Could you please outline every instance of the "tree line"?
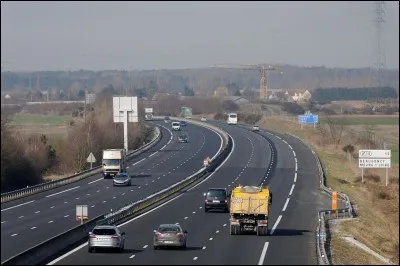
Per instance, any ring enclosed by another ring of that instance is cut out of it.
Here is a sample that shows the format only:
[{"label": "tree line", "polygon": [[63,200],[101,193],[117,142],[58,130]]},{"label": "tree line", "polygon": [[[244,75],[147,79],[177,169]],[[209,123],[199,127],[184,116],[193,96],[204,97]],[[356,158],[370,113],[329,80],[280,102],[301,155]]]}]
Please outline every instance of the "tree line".
[{"label": "tree line", "polygon": [[[2,193],[35,185],[44,181],[42,176],[52,174],[56,175],[71,174],[87,169],[91,166],[85,160],[92,151],[98,163],[101,162],[102,154],[102,149],[115,148],[123,148],[123,127],[122,123],[114,123],[112,115],[112,100],[110,100],[110,95],[100,95],[94,105],[94,111],[88,115],[86,123],[76,124],[66,138],[58,138],[46,136],[45,134],[24,134],[17,131],[9,122],[12,117],[1,115],[1,191]],[[151,128],[140,121],[139,123],[131,123],[128,126],[129,142],[129,149],[135,149],[150,140]]]},{"label": "tree line", "polygon": [[319,102],[317,103],[323,104],[328,103],[332,101],[349,100],[365,101],[373,99],[378,99],[397,98],[398,96],[396,90],[392,87],[380,87],[358,88],[341,88],[318,88],[313,91],[312,96],[312,101]]}]

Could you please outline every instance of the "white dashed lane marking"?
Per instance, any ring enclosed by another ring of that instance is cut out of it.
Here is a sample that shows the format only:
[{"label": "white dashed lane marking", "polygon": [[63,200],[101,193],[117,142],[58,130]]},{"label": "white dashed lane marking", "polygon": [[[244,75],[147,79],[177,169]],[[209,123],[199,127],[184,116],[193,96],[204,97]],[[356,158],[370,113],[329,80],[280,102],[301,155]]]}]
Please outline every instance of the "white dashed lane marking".
[{"label": "white dashed lane marking", "polygon": [[17,217],[20,219],[24,217],[25,216],[19,216],[21,217]]},{"label": "white dashed lane marking", "polygon": [[50,221],[47,223],[53,223],[55,221]]},{"label": "white dashed lane marking", "polygon": [[68,215],[63,216],[66,218],[70,216]]},{"label": "white dashed lane marking", "polygon": [[135,255],[132,255],[129,257],[130,259],[135,257]]},{"label": "white dashed lane marking", "polygon": [[33,230],[37,228],[38,227],[32,227],[31,230]]},{"label": "white dashed lane marking", "polygon": [[143,248],[147,248],[148,246],[149,245],[145,245],[144,247],[143,245]]},{"label": "white dashed lane marking", "polygon": [[40,213],[40,211],[36,211],[35,213],[38,214],[36,213]]},{"label": "white dashed lane marking", "polygon": [[198,258],[199,257],[194,257],[193,260],[197,260]]},{"label": "white dashed lane marking", "polygon": [[11,237],[17,236],[19,234],[16,233],[14,234],[12,234]]}]

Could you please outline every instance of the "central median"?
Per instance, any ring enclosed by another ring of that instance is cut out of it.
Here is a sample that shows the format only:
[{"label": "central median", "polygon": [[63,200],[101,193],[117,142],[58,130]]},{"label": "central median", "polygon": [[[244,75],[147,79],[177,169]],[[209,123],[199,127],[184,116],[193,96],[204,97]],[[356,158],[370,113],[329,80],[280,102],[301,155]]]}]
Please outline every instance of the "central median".
[{"label": "central median", "polygon": [[232,149],[232,140],[229,135],[217,127],[204,123],[189,120],[186,122],[195,124],[209,129],[215,132],[221,137],[222,143],[219,152],[212,158],[212,162],[207,168],[203,168],[179,182],[152,195],[144,199],[126,205],[116,211],[99,216],[83,224],[52,238],[13,257],[1,263],[4,265],[20,265],[24,264],[35,265],[45,263],[80,244],[87,240],[88,233],[95,225],[114,224],[118,224],[125,220],[129,219],[146,209],[152,208],[161,202],[182,192],[205,178],[219,166],[226,158],[230,153]]}]

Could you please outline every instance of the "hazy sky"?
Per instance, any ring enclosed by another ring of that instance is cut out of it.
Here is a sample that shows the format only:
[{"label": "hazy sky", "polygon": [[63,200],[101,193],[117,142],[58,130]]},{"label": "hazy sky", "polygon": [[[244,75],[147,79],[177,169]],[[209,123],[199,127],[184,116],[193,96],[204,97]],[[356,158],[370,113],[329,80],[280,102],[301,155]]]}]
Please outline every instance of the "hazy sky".
[{"label": "hazy sky", "polygon": [[[281,63],[300,65],[324,65],[328,67],[371,67],[376,59],[376,40],[374,28],[374,2],[172,2],[34,2],[8,2],[1,2],[1,15],[2,65],[5,70],[13,70],[144,69],[209,67],[215,64],[234,64]],[[398,2],[387,2],[383,34],[386,54],[386,64],[388,68],[399,68],[399,11]]]}]

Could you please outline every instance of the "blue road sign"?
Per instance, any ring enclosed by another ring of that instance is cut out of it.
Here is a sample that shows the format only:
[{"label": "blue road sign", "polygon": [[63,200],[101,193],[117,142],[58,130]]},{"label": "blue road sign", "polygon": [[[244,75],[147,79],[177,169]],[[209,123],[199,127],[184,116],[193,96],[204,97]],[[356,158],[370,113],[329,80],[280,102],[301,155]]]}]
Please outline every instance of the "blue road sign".
[{"label": "blue road sign", "polygon": [[298,118],[298,123],[303,124],[311,124],[318,123],[318,115],[314,115],[310,114],[308,115],[299,115]]}]

